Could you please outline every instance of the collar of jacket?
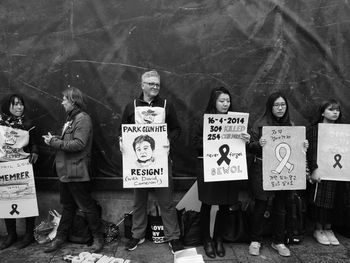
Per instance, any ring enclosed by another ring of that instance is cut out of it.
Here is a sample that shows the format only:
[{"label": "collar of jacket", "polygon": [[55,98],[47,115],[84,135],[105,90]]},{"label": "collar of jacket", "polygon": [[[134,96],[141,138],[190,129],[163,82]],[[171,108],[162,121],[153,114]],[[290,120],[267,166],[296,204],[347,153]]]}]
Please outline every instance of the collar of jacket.
[{"label": "collar of jacket", "polygon": [[154,98],[151,102],[147,102],[143,100],[143,93],[141,93],[141,94],[137,99],[138,102],[143,106],[149,106],[153,107],[155,106],[159,106],[163,107],[164,106],[160,104],[162,104],[162,100],[159,96],[158,94],[155,98],[154,96]]}]

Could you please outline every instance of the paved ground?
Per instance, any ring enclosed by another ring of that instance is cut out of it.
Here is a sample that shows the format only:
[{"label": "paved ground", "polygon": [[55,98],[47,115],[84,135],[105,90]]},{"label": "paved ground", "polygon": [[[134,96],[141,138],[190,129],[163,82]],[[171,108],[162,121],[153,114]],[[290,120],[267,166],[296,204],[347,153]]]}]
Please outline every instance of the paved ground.
[{"label": "paved ground", "polygon": [[[251,256],[247,253],[248,248],[248,244],[225,244],[227,255],[223,258],[209,259],[204,255],[205,262],[215,263],[234,262],[251,262],[255,263],[266,262],[303,262],[307,263],[312,262],[350,262],[350,239],[345,238],[341,235],[337,235],[341,243],[341,246],[326,246],[318,244],[314,241],[309,233],[300,245],[291,246],[292,257],[286,258],[282,258],[270,247],[268,242],[264,243],[261,251],[261,255],[257,257]],[[108,256],[112,256],[131,260],[131,263],[169,263],[173,262],[173,257],[167,244],[154,244],[148,241],[141,245],[135,250],[131,252],[124,250],[125,238],[122,238],[106,246],[103,253]],[[47,254],[43,253],[44,246],[36,244],[31,245],[27,248],[20,250],[13,248],[6,249],[0,252],[0,263],[20,263],[24,262],[33,263],[50,263],[63,262],[63,256],[68,254],[77,255],[83,251],[88,251],[88,247],[84,245],[79,245],[70,243],[62,249],[55,253]],[[198,253],[204,254],[202,247],[197,247]]]}]

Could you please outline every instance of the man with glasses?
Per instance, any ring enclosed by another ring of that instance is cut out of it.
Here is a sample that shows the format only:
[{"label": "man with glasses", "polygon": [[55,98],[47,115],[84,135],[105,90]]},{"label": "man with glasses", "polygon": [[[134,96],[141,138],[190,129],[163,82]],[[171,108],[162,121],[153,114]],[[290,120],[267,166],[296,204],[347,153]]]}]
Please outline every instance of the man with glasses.
[{"label": "man with glasses", "polygon": [[[173,105],[166,100],[159,97],[160,83],[160,77],[157,71],[153,70],[144,73],[141,78],[142,82],[141,84],[142,92],[139,97],[128,104],[125,109],[122,118],[121,124],[139,124],[162,123],[167,123],[168,131],[168,138],[171,145],[179,136],[181,131]],[[164,231],[165,237],[168,241],[173,253],[184,248],[179,240],[180,236],[180,231],[177,219],[177,213],[173,201],[171,167],[171,162],[169,157],[169,187],[165,188],[154,188],[154,192],[158,202],[164,227]],[[151,188],[134,188],[134,204],[132,230],[132,237],[127,243],[125,248],[130,251],[135,250],[137,246],[145,241],[145,237],[147,225],[147,213],[148,193]],[[120,140],[120,147],[122,153],[123,151],[122,142]]]}]

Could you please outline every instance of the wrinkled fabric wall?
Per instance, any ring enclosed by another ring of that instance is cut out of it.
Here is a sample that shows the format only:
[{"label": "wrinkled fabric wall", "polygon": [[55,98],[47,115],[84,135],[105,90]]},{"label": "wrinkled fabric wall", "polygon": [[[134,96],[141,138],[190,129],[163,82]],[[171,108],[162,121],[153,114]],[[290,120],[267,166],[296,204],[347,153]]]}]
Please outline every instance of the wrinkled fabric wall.
[{"label": "wrinkled fabric wall", "polygon": [[52,167],[54,152],[43,144],[40,135],[50,131],[59,135],[65,117],[61,102],[61,92],[69,85],[81,88],[88,98],[89,111],[94,121],[93,167],[95,176],[121,177],[121,159],[116,136],[123,109],[128,102],[140,94],[140,76],[145,70],[156,69],[161,73],[161,94],[174,102],[183,130],[182,135],[174,152],[175,176],[194,176],[194,152],[191,146],[191,131],[193,120],[202,114],[206,105],[211,87],[224,86],[231,91],[235,110],[250,112],[251,124],[263,112],[266,99],[271,92],[279,89],[286,93],[290,101],[291,116],[297,125],[306,125],[314,119],[318,103],[326,98],[337,98],[341,103],[345,118],[350,108],[350,0],[220,0],[216,1],[128,0],[2,0],[0,8],[0,58],[0,98],[14,92],[25,94],[27,114],[36,124],[37,138],[40,142],[41,155],[36,170],[36,176],[53,176]]}]

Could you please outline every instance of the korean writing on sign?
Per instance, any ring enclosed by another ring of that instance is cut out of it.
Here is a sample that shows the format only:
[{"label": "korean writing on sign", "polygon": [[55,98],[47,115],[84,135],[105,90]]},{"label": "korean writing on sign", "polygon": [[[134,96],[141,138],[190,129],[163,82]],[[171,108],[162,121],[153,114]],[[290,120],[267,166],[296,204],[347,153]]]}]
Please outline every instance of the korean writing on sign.
[{"label": "korean writing on sign", "polygon": [[266,139],[267,143],[263,148],[263,190],[289,190],[306,189],[306,153],[303,145],[305,140],[305,127],[287,126],[265,126],[262,130],[262,136]]},{"label": "korean writing on sign", "polygon": [[329,124],[319,123],[318,126],[318,137],[317,156],[318,172],[322,180],[350,181],[349,167],[349,163],[350,151],[350,124]]},{"label": "korean writing on sign", "polygon": [[203,151],[204,173],[204,182],[226,181],[248,179],[246,158],[245,143],[241,138],[240,134],[247,131],[249,113],[230,112],[229,114],[205,114],[203,119],[204,123],[203,128]]},{"label": "korean writing on sign", "polygon": [[168,154],[169,148],[167,136],[167,124],[132,124],[128,125],[122,125],[123,162],[123,188],[143,188],[168,187]]},{"label": "korean writing on sign", "polygon": [[8,162],[0,162],[0,218],[18,218],[38,216],[38,209],[32,164],[28,163],[28,159]]}]

